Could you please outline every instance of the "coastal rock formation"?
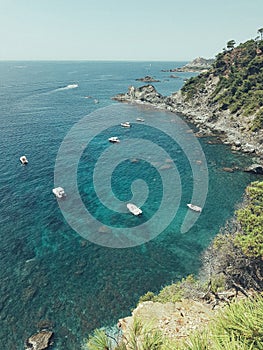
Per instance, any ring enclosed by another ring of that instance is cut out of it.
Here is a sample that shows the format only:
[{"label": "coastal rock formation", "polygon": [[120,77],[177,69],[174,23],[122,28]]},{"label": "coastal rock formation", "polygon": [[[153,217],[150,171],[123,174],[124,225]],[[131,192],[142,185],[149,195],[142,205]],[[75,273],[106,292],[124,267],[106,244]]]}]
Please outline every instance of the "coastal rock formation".
[{"label": "coastal rock formation", "polygon": [[147,75],[148,76],[146,76],[142,78],[137,78],[136,81],[149,82],[160,82],[160,80],[158,80],[152,77]]},{"label": "coastal rock formation", "polygon": [[254,115],[251,115],[250,117],[238,114],[231,114],[229,110],[220,110],[217,105],[211,105],[210,98],[216,88],[219,78],[212,75],[210,75],[207,80],[204,90],[196,93],[194,97],[190,99],[183,95],[181,91],[176,93],[171,96],[174,108],[174,112],[178,112],[184,115],[199,128],[200,131],[209,134],[214,134],[219,135],[222,141],[226,144],[232,145],[232,150],[239,150],[248,153],[255,153],[259,155],[263,155],[263,147],[262,143],[263,135],[262,130],[252,131],[250,123],[254,120]]},{"label": "coastal rock formation", "polygon": [[159,93],[157,91],[154,87],[153,85],[146,85],[141,87],[135,88],[137,87],[131,86],[129,87],[127,93],[123,94],[119,94],[112,98],[115,100],[122,102],[130,102],[143,103],[147,103],[157,105],[164,103],[165,98]]},{"label": "coastal rock formation", "polygon": [[51,331],[43,330],[33,335],[26,340],[25,346],[25,350],[43,350],[48,348],[51,343],[51,339],[53,335],[53,332]]}]

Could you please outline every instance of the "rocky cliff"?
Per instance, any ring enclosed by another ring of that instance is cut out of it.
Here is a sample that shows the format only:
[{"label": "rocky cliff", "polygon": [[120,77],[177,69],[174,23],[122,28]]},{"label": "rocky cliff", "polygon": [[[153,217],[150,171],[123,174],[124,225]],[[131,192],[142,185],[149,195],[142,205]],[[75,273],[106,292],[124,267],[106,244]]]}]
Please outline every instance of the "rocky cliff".
[{"label": "rocky cliff", "polygon": [[259,156],[263,157],[263,47],[263,39],[258,44],[252,40],[231,51],[219,54],[212,68],[194,78],[189,79],[181,90],[169,96],[163,96],[155,89],[153,85],[147,85],[137,88],[130,86],[126,94],[119,94],[113,99],[123,102],[141,103],[150,104],[158,108],[168,109],[170,111],[182,114],[197,126],[204,135],[209,135],[214,134],[219,135],[223,142],[231,145],[233,150],[239,150],[249,153],[253,153]]},{"label": "rocky cliff", "polygon": [[[173,112],[182,114],[199,128],[200,132],[204,135],[215,135],[219,136],[225,144],[231,144],[233,150],[240,150],[249,153],[255,153],[256,155],[263,156],[263,130],[252,132],[248,123],[248,118],[240,116],[232,116],[229,111],[221,111],[216,107],[212,108],[208,103],[209,97],[213,92],[216,87],[218,78],[211,76],[208,80],[206,86],[206,92],[198,93],[191,99],[187,99],[185,95],[180,91],[168,97],[160,95],[153,85],[147,85],[137,88],[133,86],[129,87],[127,93],[116,95],[113,99],[121,102],[125,102],[141,104],[148,104],[157,108],[166,109]],[[251,121],[253,120],[253,116],[251,116]]]}]

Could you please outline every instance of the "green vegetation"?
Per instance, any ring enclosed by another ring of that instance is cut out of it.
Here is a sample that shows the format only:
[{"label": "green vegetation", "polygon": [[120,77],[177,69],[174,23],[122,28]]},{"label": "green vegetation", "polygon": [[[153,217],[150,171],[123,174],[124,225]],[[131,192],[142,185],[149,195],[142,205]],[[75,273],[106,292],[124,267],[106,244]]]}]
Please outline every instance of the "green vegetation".
[{"label": "green vegetation", "polygon": [[221,280],[221,286],[225,289],[234,287],[238,291],[244,292],[250,288],[260,292],[263,290],[263,197],[263,182],[256,181],[250,184],[246,190],[246,196],[242,208],[236,211],[236,217],[225,227],[224,231],[217,235],[210,246],[206,251],[204,255],[204,261],[203,268],[206,275],[210,276],[210,280]]},{"label": "green vegetation", "polygon": [[126,333],[125,332],[126,336],[121,338],[118,342],[118,340],[112,341],[112,339],[107,336],[104,330],[95,330],[94,334],[90,336],[86,344],[84,344],[83,349],[92,350],[133,350],[150,350],[169,349],[164,345],[168,342],[163,335],[160,330],[155,329],[150,323],[146,324],[139,319],[134,319],[132,323]]},{"label": "green vegetation", "polygon": [[201,93],[205,91],[205,84],[208,76],[208,72],[204,72],[195,77],[192,77],[186,81],[185,85],[182,87],[181,91],[185,94],[187,99],[192,99],[198,92],[202,92]]},{"label": "green vegetation", "polygon": [[210,105],[217,106],[219,110],[228,110],[233,114],[248,116],[253,115],[257,115],[251,125],[251,130],[256,131],[263,127],[263,42],[262,38],[263,32],[263,28],[258,31],[261,35],[255,39],[252,39],[234,48],[235,40],[230,40],[227,44],[227,48],[217,55],[215,61],[212,66],[208,71],[190,79],[186,82],[182,90],[188,100],[199,94],[207,93],[206,84],[209,77],[218,77],[218,82],[213,92],[209,96],[209,101]]},{"label": "green vegetation", "polygon": [[202,288],[201,287],[197,279],[196,280],[192,274],[182,279],[182,280],[167,286],[166,286],[156,295],[152,292],[148,292],[139,299],[139,303],[146,301],[151,301],[163,303],[170,302],[175,302],[180,301],[184,298],[189,298],[194,297],[195,292]]},{"label": "green vegetation", "polygon": [[237,211],[237,219],[240,225],[240,229],[235,238],[235,243],[242,251],[245,255],[253,259],[259,258],[263,260],[263,182],[255,182],[246,188],[246,193],[248,200],[248,204],[243,208]]},{"label": "green vegetation", "polygon": [[87,345],[89,350],[107,350],[111,348],[111,341],[110,339],[103,330],[96,329],[91,337],[89,337]]},{"label": "green vegetation", "polygon": [[232,350],[236,349],[245,350],[263,350],[263,298],[259,296],[254,299],[245,299],[236,303],[231,303],[229,308],[224,308],[206,330],[194,334],[176,349],[180,350],[199,350],[203,349],[216,350]]},{"label": "green vegetation", "polygon": [[234,47],[236,43],[235,44],[235,40],[231,40],[227,42],[227,48],[228,50],[232,50]]}]

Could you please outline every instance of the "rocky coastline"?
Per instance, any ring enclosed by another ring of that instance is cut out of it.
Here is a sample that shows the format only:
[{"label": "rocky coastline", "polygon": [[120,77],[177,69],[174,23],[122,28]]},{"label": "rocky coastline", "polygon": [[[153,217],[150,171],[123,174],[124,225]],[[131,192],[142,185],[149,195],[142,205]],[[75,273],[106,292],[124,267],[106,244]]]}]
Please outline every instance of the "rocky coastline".
[{"label": "rocky coastline", "polygon": [[263,131],[252,132],[247,121],[247,117],[243,119],[241,115],[233,115],[227,110],[223,111],[219,110],[217,106],[210,106],[208,102],[209,97],[214,90],[217,84],[219,78],[211,75],[206,86],[206,92],[198,94],[190,100],[185,97],[181,90],[169,96],[163,96],[156,90],[154,86],[150,84],[139,87],[130,86],[127,92],[116,95],[113,99],[120,102],[151,105],[156,108],[169,110],[169,111],[183,115],[189,121],[198,127],[200,136],[217,136],[225,144],[230,145],[233,151],[240,151],[254,155],[259,158],[258,161],[263,161]]}]

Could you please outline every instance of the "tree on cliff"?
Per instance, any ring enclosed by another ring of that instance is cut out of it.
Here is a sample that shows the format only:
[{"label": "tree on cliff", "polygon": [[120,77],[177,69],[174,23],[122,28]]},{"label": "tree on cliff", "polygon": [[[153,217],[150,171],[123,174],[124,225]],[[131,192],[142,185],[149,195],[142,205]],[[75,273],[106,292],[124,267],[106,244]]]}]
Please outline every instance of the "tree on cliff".
[{"label": "tree on cliff", "polygon": [[231,40],[227,42],[227,48],[228,50],[232,50],[234,47],[236,43],[235,44],[235,40]]},{"label": "tree on cliff", "polygon": [[260,34],[260,40],[263,40],[263,28],[259,28],[261,29],[258,29],[258,33]]}]

